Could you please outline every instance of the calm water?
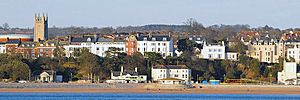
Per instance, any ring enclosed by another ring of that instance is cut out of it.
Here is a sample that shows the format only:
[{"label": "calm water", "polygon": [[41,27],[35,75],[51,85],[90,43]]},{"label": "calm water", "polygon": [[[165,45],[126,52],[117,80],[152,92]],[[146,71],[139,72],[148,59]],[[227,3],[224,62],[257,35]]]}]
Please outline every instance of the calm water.
[{"label": "calm water", "polygon": [[259,100],[300,100],[300,95],[264,95],[244,94],[148,94],[118,93],[0,93],[0,100],[192,100],[214,100],[218,99],[223,100],[254,100],[252,99]]}]

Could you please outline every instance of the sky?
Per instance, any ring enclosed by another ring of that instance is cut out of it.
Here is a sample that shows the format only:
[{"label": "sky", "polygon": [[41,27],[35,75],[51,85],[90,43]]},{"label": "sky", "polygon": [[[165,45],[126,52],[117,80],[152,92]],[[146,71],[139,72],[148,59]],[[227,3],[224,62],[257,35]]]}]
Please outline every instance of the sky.
[{"label": "sky", "polygon": [[33,28],[33,18],[35,13],[48,13],[49,19],[49,27],[55,26],[58,27],[79,26],[90,27],[103,27],[134,26],[138,26],[150,24],[183,24],[188,18],[194,18],[205,26],[208,26],[218,24],[226,24],[230,25],[239,24],[248,24],[252,27],[258,27],[267,25],[283,29],[288,28],[300,28],[300,0],[0,0],[0,24],[7,23],[12,27]]}]

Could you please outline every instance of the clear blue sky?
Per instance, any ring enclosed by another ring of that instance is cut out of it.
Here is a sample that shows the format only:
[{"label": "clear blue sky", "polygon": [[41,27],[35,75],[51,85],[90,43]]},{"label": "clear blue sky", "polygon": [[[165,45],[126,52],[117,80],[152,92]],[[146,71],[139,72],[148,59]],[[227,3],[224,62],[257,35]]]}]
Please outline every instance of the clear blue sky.
[{"label": "clear blue sky", "polygon": [[95,27],[101,27],[110,26],[114,27],[118,26],[156,24],[182,24],[189,18],[194,18],[206,26],[217,24],[248,24],[254,27],[267,25],[280,28],[300,27],[300,0],[0,0],[0,7],[1,11],[0,18],[0,24],[7,22],[13,27],[33,27],[33,17],[35,13],[42,12],[48,13],[49,17],[49,26],[51,27],[54,25],[58,27],[76,26]]}]

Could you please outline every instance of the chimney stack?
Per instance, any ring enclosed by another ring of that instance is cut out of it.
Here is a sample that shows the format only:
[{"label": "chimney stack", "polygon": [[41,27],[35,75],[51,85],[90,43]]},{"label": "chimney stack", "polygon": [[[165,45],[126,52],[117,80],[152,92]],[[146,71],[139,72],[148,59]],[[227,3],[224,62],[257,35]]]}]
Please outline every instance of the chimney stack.
[{"label": "chimney stack", "polygon": [[136,66],[135,68],[135,72],[138,72],[138,70]]},{"label": "chimney stack", "polygon": [[123,66],[121,66],[121,73],[123,73],[123,70],[124,72]]}]

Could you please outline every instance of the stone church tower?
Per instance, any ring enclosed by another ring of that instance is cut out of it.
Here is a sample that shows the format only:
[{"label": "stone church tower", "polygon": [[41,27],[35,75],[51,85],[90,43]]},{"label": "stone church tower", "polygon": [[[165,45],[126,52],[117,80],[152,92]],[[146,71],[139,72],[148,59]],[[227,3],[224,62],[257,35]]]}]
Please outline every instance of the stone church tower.
[{"label": "stone church tower", "polygon": [[47,14],[45,15],[43,14],[42,16],[35,14],[34,19],[34,41],[37,42],[41,40],[47,40],[48,38],[48,18]]}]

